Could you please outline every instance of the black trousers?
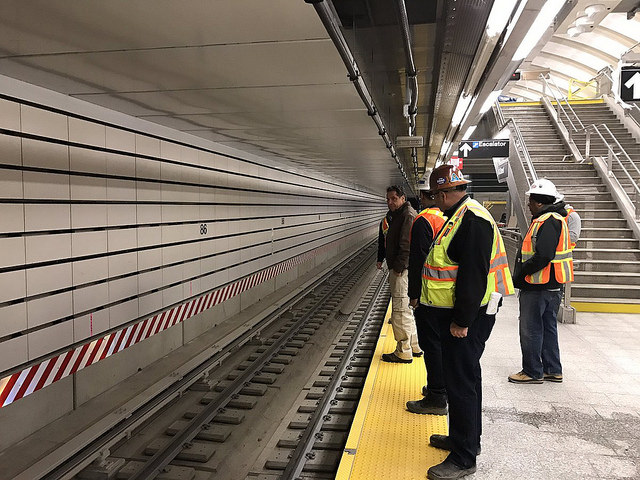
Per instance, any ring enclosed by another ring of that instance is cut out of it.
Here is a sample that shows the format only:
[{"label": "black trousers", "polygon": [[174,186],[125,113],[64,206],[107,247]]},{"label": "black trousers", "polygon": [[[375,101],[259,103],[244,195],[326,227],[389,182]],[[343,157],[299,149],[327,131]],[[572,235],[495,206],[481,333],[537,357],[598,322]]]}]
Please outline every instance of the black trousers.
[{"label": "black trousers", "polygon": [[440,338],[440,328],[437,319],[430,317],[429,312],[431,309],[421,304],[414,310],[419,347],[424,351],[424,359],[427,375],[427,390],[431,393],[442,396],[446,394],[446,389],[442,366],[442,354]]},{"label": "black trousers", "polygon": [[437,319],[440,331],[443,370],[449,405],[449,436],[453,447],[447,459],[464,468],[469,468],[476,464],[476,455],[482,432],[482,392],[480,359],[495,322],[495,315],[486,315],[486,306],[480,309],[465,338],[454,338],[450,332],[450,325],[453,318],[451,309],[442,309],[427,307],[430,318]]}]

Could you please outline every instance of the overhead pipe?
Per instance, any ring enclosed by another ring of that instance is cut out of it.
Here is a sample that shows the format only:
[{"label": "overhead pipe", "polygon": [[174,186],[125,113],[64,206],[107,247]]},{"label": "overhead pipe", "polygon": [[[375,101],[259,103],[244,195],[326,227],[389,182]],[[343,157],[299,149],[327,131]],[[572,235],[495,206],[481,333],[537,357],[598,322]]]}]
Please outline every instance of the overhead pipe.
[{"label": "overhead pipe", "polygon": [[[407,88],[409,92],[408,117],[409,127],[409,135],[414,136],[416,132],[416,122],[418,95],[417,73],[413,56],[412,51],[411,33],[410,33],[408,17],[404,0],[397,0],[395,4],[399,24],[402,34],[405,56],[407,84]],[[411,148],[411,154],[415,179],[418,180],[417,152],[417,148]]]},{"label": "overhead pipe", "polygon": [[412,189],[403,167],[397,156],[397,154],[385,127],[382,119],[374,103],[371,95],[361,75],[355,59],[335,19],[335,15],[325,0],[303,0],[307,3],[312,4],[316,11],[328,34],[335,46],[347,69],[349,79],[353,84],[365,106],[368,114],[372,119],[378,129],[378,133],[382,138],[392,157],[395,161],[407,185]]}]

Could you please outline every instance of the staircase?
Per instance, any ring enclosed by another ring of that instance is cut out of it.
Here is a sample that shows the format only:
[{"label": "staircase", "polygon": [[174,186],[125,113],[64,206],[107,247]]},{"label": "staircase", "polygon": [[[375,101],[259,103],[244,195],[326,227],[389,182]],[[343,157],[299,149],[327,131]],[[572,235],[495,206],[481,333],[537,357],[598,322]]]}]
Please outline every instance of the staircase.
[{"label": "staircase", "polygon": [[[542,105],[520,105],[513,103],[501,105],[505,119],[513,118],[519,127],[539,178],[547,178],[555,184],[560,193],[565,194],[565,201],[573,206],[582,218],[582,233],[573,254],[575,279],[572,288],[572,304],[577,310],[621,311],[621,305],[630,305],[628,312],[640,307],[640,244],[627,224],[606,186],[600,179],[593,165],[587,162],[580,165],[568,157],[569,152]],[[585,109],[594,120],[582,120],[585,126],[590,123],[605,123],[599,109],[588,110],[593,105],[584,105]],[[605,148],[600,141],[599,145],[592,143],[592,154],[598,155],[599,149]],[[640,147],[629,145],[628,153],[640,154]],[[619,133],[627,140],[623,132],[612,124],[611,129],[614,134]],[[580,150],[584,150],[584,139]]]},{"label": "staircase", "polygon": [[[591,104],[578,104],[572,105],[573,110],[580,119],[585,127],[592,124],[597,125],[605,139],[611,144],[625,168],[636,182],[640,183],[640,145],[605,103],[593,103]],[[614,161],[612,171],[631,199],[634,199],[635,191],[631,185],[631,181],[618,163]],[[607,160],[608,150],[601,138],[592,132],[591,137],[590,157],[600,156]],[[586,132],[573,133],[573,138],[581,153],[585,156]],[[600,128],[601,124],[605,124],[629,156],[632,162],[624,156],[611,137],[604,129]],[[567,111],[575,125],[579,125],[572,113]],[[565,127],[570,127],[565,120]]]}]

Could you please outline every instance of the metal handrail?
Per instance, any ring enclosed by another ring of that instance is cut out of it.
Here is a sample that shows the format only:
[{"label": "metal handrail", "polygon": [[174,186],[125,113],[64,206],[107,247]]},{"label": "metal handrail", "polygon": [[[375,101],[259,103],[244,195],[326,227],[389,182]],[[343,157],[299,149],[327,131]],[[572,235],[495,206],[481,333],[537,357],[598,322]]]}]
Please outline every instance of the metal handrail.
[{"label": "metal handrail", "polygon": [[[590,136],[592,130],[598,135],[607,148],[607,174],[617,182],[621,190],[635,209],[635,218],[640,220],[640,188],[620,159],[618,154],[614,150],[610,143],[604,138],[597,125],[593,124],[585,128],[586,138],[586,149],[585,158],[588,158],[589,154],[591,140]],[[622,186],[617,178],[612,176],[613,164],[614,159],[623,171],[626,176],[631,182],[632,187],[635,191],[635,202]],[[630,158],[626,151],[622,148],[609,129],[605,124],[601,124],[607,131],[615,141],[617,145],[630,162],[636,171],[640,174],[640,170]]]},{"label": "metal handrail", "polygon": [[533,163],[520,130],[513,118],[505,119],[500,105],[496,102],[497,119],[499,123],[499,131],[503,130],[510,122],[513,126],[514,135],[515,141],[516,151],[524,157],[526,163],[525,163],[531,175],[530,179],[528,178],[530,185],[538,179]]},{"label": "metal handrail", "polygon": [[[543,81],[545,85],[553,95],[554,100],[555,99],[558,111],[558,116],[560,119],[560,111],[563,113],[570,125],[574,132],[578,132],[579,130],[574,124],[574,123],[570,117],[567,113],[562,105],[563,100],[565,102],[568,109],[570,110],[574,117],[580,125],[580,129],[584,129],[584,124],[583,124],[570,104],[566,96],[562,98],[558,98],[549,84],[549,80],[553,85],[558,93],[561,91],[553,79],[550,75],[548,79],[542,74],[538,75]],[[543,90],[543,95],[548,96],[544,92]],[[569,132],[570,136],[571,139],[571,132]]]},{"label": "metal handrail", "polygon": [[[627,111],[637,111],[638,118],[636,118],[632,115],[629,115],[634,122],[640,127],[640,108],[637,104],[624,102],[616,91],[612,89],[610,93],[613,97],[615,102],[625,111],[625,116],[628,116]],[[602,75],[606,76],[609,81],[613,84],[613,80],[610,74],[610,70],[605,67],[593,78],[595,80]]]}]

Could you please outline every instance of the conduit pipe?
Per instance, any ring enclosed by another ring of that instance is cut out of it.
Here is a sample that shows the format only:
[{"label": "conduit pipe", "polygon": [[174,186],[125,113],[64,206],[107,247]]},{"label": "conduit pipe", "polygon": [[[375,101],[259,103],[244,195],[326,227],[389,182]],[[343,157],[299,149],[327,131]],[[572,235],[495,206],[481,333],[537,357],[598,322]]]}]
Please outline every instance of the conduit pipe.
[{"label": "conduit pipe", "polygon": [[402,165],[397,156],[397,154],[376,107],[365,83],[361,75],[354,57],[345,39],[340,30],[333,11],[325,0],[304,0],[305,3],[312,4],[345,65],[347,69],[349,79],[353,84],[365,106],[368,114],[374,122],[378,130],[378,133],[382,138],[392,157],[396,163],[407,185],[412,188]]},{"label": "conduit pipe", "polygon": [[[418,92],[417,73],[413,56],[412,51],[411,33],[410,33],[408,17],[406,9],[406,4],[404,0],[397,0],[395,4],[399,25],[401,30],[404,48],[406,65],[405,69],[407,80],[407,88],[409,93],[408,116],[408,124],[409,122],[408,134],[413,137],[416,133],[416,120],[418,96]],[[418,178],[417,149],[412,147],[411,154],[415,178]]]}]

